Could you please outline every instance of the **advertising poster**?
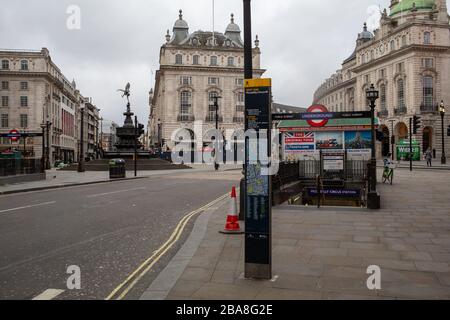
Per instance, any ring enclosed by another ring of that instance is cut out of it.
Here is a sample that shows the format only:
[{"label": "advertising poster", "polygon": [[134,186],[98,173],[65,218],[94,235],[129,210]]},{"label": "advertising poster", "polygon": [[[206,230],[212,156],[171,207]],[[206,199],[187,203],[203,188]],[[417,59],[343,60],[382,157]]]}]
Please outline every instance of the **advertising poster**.
[{"label": "advertising poster", "polygon": [[[411,148],[410,144],[408,140],[401,140],[397,145],[397,160],[400,161],[405,161],[409,160],[409,156],[410,154]],[[416,141],[412,141],[412,160],[415,161],[420,161],[421,159],[421,149],[419,143]]]},{"label": "advertising poster", "polygon": [[343,133],[341,132],[317,132],[316,135],[316,149],[321,150],[341,150],[344,148],[343,141]]},{"label": "advertising poster", "polygon": [[293,133],[291,132],[286,132],[284,135],[284,143],[285,153],[289,154],[296,153],[309,152],[314,151],[315,147],[315,132],[297,132]]},{"label": "advertising poster", "polygon": [[354,150],[371,149],[371,132],[369,131],[349,131],[345,132],[345,145],[347,150]]}]

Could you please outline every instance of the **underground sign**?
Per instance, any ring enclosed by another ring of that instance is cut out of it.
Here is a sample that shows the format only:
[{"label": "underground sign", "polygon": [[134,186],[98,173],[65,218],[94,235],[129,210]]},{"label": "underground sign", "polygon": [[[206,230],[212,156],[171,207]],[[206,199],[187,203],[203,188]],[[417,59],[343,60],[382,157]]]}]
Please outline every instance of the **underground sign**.
[{"label": "underground sign", "polygon": [[10,131],[8,135],[12,142],[13,141],[17,141],[19,140],[21,136],[19,131],[14,129]]},{"label": "underground sign", "polygon": [[[309,107],[307,111],[310,115],[311,117],[312,118],[307,120],[308,124],[313,127],[321,127],[325,126],[328,122],[328,121],[330,117],[331,119],[332,115],[331,113],[329,117],[324,114],[328,113],[328,109],[325,106],[321,105],[314,105],[310,107]],[[318,119],[314,119],[314,113],[318,113],[322,114],[317,116]]]}]

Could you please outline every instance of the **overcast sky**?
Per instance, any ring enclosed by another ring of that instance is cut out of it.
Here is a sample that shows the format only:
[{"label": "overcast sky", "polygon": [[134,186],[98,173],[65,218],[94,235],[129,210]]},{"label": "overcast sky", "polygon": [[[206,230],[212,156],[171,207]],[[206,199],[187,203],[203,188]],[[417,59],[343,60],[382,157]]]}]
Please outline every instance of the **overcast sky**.
[{"label": "overcast sky", "polygon": [[[131,82],[132,94],[132,107],[139,117],[140,122],[148,123],[148,93],[154,82],[153,72],[159,68],[159,49],[164,42],[167,29],[171,30],[178,17],[178,10],[183,8],[184,18],[188,23],[191,31],[212,29],[212,0],[130,0],[126,1],[112,0],[10,0],[2,2],[0,13],[0,48],[17,49],[39,49],[47,46],[54,62],[58,65],[69,80],[75,79],[77,86],[84,96],[91,96],[104,117],[123,124],[124,101],[116,90],[124,87],[127,81]],[[352,53],[357,35],[362,29],[363,23],[370,20],[370,6],[388,7],[390,0],[348,0],[344,1],[328,0],[253,0],[253,36],[259,35],[262,53],[262,67],[268,70],[265,76],[273,78],[275,102],[304,107],[310,106],[315,89],[328,77],[339,68],[342,61]],[[242,11],[242,0],[216,0],[216,31],[224,32],[230,18],[230,13],[234,13],[236,22],[243,28]],[[81,30],[69,30],[66,25],[69,16],[66,12],[69,5],[78,5],[81,10]]]}]

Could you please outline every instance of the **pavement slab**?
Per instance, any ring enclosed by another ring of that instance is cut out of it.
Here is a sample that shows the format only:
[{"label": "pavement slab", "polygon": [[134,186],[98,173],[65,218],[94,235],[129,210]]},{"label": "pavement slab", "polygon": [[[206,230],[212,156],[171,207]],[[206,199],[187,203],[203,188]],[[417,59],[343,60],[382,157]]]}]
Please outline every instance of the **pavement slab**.
[{"label": "pavement slab", "polygon": [[[450,213],[447,196],[450,191],[449,179],[450,173],[442,171],[419,171],[411,173],[406,170],[398,170],[393,186],[379,184],[379,191],[382,197],[382,209],[378,211],[362,209],[312,208],[280,206],[273,209],[273,279],[269,281],[258,281],[243,278],[244,267],[243,262],[243,235],[224,236],[218,233],[224,222],[226,214],[219,209],[212,213],[208,225],[208,230],[192,262],[204,268],[186,268],[176,285],[169,294],[168,298],[209,299],[253,299],[272,300],[283,299],[306,300],[331,299],[335,300],[404,299],[450,299]],[[378,266],[381,270],[381,290],[368,290],[368,266]]]}]

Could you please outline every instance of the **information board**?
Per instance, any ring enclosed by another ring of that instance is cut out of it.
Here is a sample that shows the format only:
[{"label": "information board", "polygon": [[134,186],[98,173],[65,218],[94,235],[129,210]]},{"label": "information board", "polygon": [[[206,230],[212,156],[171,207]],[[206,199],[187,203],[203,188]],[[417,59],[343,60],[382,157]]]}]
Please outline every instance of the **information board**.
[{"label": "information board", "polygon": [[245,274],[247,278],[266,279],[270,279],[272,271],[271,236],[271,216],[272,202],[271,177],[262,173],[262,166],[260,162],[256,161],[250,161],[250,159],[262,159],[254,154],[249,153],[267,150],[268,154],[263,157],[271,156],[271,147],[270,143],[271,139],[271,79],[254,79],[245,81],[245,103],[246,107],[245,120],[246,130],[254,130],[259,138],[262,130],[266,131],[264,135],[267,139],[267,146],[256,148],[250,148],[248,138],[246,141],[246,155],[245,160],[246,166],[246,171],[245,175],[246,181],[245,186],[246,190],[245,209]]}]

